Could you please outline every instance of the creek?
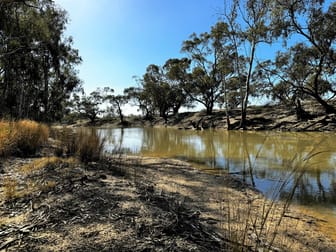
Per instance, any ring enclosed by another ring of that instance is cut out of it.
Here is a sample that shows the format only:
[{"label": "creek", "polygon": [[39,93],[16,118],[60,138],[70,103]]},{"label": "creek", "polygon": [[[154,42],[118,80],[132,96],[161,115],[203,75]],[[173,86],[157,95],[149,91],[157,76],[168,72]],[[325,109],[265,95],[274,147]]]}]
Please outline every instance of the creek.
[{"label": "creek", "polygon": [[302,132],[256,132],[213,130],[200,131],[182,130],[167,128],[108,128],[99,130],[99,134],[106,139],[106,151],[112,153],[119,153],[166,158],[174,158],[190,162],[194,166],[207,172],[217,172],[229,173],[240,178],[262,192],[267,198],[285,200],[293,193],[293,200],[296,204],[315,209],[321,209],[329,214],[336,216],[336,135],[332,133]]}]

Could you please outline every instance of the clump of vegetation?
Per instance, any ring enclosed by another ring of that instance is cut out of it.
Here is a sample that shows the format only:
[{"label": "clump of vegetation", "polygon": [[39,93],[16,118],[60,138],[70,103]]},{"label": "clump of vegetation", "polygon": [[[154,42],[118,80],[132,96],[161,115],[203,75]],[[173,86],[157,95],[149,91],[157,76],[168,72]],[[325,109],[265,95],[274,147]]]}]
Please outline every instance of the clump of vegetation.
[{"label": "clump of vegetation", "polygon": [[77,135],[73,129],[65,127],[61,128],[63,129],[56,129],[52,131],[53,135],[53,138],[58,140],[60,144],[56,147],[55,152],[54,154],[58,157],[67,156],[74,156],[78,150],[77,137],[78,139]]},{"label": "clump of vegetation", "polygon": [[41,147],[48,139],[49,135],[49,130],[48,126],[29,120],[21,120],[16,122],[0,121],[0,156],[6,156],[12,154],[16,154],[24,156],[27,155],[31,155],[37,152]]},{"label": "clump of vegetation", "polygon": [[56,156],[78,156],[81,161],[86,163],[100,160],[103,153],[104,147],[105,139],[100,136],[95,129],[82,129],[77,132],[68,128],[64,128],[55,133],[55,138],[59,141],[59,145],[55,151]]},{"label": "clump of vegetation", "polygon": [[96,130],[93,129],[88,132],[89,131],[82,130],[78,135],[78,154],[81,161],[87,163],[92,161],[96,161],[100,160],[101,157],[103,152],[104,147],[105,139],[100,137]]},{"label": "clump of vegetation", "polygon": [[0,121],[0,156],[5,156],[9,154],[14,148],[15,144],[14,143],[14,130],[12,126],[11,127],[11,123],[3,121]]},{"label": "clump of vegetation", "polygon": [[48,140],[49,134],[49,129],[46,125],[29,120],[21,120],[14,124],[15,125],[16,135],[17,136],[16,141],[16,145],[19,152],[24,155],[29,154],[33,154]]}]

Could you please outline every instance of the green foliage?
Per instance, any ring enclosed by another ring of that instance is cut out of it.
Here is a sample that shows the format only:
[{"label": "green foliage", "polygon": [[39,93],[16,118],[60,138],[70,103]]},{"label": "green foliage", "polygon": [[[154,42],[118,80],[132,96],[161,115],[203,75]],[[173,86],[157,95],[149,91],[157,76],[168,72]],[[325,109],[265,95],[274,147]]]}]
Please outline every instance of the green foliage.
[{"label": "green foliage", "polygon": [[127,91],[124,91],[124,95],[113,95],[114,90],[108,87],[105,87],[104,90],[105,94],[103,98],[104,101],[108,101],[112,106],[109,109],[110,112],[115,112],[116,110],[120,120],[120,123],[124,123],[124,117],[122,111],[122,106],[128,103],[129,99],[129,97]]},{"label": "green foliage", "polygon": [[191,61],[193,68],[191,72],[191,81],[183,83],[183,88],[191,99],[204,105],[208,114],[211,114],[215,104],[219,102],[225,91],[223,84],[224,79],[233,73],[233,63],[231,59],[232,51],[232,45],[229,40],[229,32],[227,24],[219,21],[215,26],[212,27],[210,33],[192,34],[189,39],[183,42],[182,51],[186,53]]},{"label": "green foliage", "polygon": [[168,59],[163,67],[153,64],[148,66],[142,79],[138,79],[140,86],[139,88],[132,87],[125,90],[125,93],[130,101],[134,101],[138,104],[140,109],[144,112],[146,118],[149,118],[156,113],[161,117],[166,119],[169,114],[177,114],[181,107],[190,105],[190,101],[183,89],[182,84],[190,81],[187,71],[189,67],[190,63],[188,59]]},{"label": "green foliage", "polygon": [[74,106],[76,111],[84,117],[90,119],[91,124],[92,123],[96,123],[95,122],[99,115],[100,114],[104,112],[104,110],[101,106],[104,100],[104,92],[102,89],[98,88],[95,91],[91,92],[88,96],[84,94],[82,96],[74,95],[73,100],[72,102]]},{"label": "green foliage", "polygon": [[335,79],[335,56],[336,34],[334,26],[336,18],[336,7],[335,3],[331,3],[329,7],[324,6],[324,1],[317,1],[313,0],[305,1],[301,0],[293,2],[282,2],[277,6],[277,10],[273,13],[272,25],[277,29],[278,34],[282,36],[285,42],[289,36],[294,35],[298,36],[302,42],[297,43],[284,52],[279,52],[274,62],[262,63],[260,68],[263,72],[262,79],[272,79],[272,82],[268,81],[269,88],[275,97],[288,104],[288,101],[297,108],[297,104],[301,104],[300,100],[309,98],[315,100],[322,105],[326,113],[336,113],[336,108],[328,101],[328,97],[336,95],[334,77]]},{"label": "green foliage", "polygon": [[66,12],[55,6],[54,2],[50,0],[34,1],[0,1],[0,8],[0,90],[2,97],[0,104],[0,117],[8,116],[12,118],[30,118],[40,120],[50,121],[60,119],[63,115],[66,100],[71,92],[80,84],[74,65],[78,64],[82,61],[78,55],[78,51],[72,48],[72,38],[64,37],[64,32],[66,28],[67,19]]}]

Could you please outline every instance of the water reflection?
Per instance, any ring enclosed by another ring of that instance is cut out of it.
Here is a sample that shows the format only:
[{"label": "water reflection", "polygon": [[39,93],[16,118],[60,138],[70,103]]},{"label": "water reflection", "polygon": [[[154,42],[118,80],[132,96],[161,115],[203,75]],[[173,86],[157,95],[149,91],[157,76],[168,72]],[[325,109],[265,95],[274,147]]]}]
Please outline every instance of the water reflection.
[{"label": "water reflection", "polygon": [[[297,180],[297,188],[293,197],[300,204],[323,204],[336,206],[336,176],[335,172],[336,158],[336,135],[329,133],[302,133],[219,131],[185,131],[163,128],[130,128],[128,129],[101,129],[100,133],[108,139],[107,152],[123,152],[146,156],[153,156],[177,158],[191,162],[203,169],[219,169],[237,175],[263,192],[270,197],[286,198],[290,193],[295,181]],[[274,194],[280,186],[284,186],[279,194]]]}]

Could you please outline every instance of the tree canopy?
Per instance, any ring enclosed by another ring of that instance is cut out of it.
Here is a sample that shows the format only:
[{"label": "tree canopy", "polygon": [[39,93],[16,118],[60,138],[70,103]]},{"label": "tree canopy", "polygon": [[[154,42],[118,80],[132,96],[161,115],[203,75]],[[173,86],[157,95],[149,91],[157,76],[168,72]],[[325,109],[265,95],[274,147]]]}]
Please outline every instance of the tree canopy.
[{"label": "tree canopy", "polygon": [[[290,1],[268,0],[236,0],[224,1],[225,9],[217,23],[201,34],[192,33],[182,44],[181,51],[184,57],[167,59],[162,66],[154,63],[148,65],[143,75],[137,78],[137,86],[126,88],[123,94],[104,94],[103,89],[82,97],[74,96],[81,106],[80,110],[94,121],[100,112],[102,102],[108,102],[112,110],[117,113],[122,123],[124,119],[122,108],[128,102],[137,106],[147,119],[157,115],[165,119],[170,115],[176,115],[182,107],[191,107],[198,103],[204,106],[207,115],[212,114],[215,106],[225,106],[228,126],[231,109],[241,108],[241,120],[239,128],[246,128],[247,110],[251,95],[263,101],[267,96],[296,110],[298,119],[305,119],[307,115],[302,106],[304,100],[313,100],[320,104],[326,113],[336,113],[333,99],[336,95],[336,31],[334,27],[336,20],[336,2],[327,3],[322,0],[302,0]],[[65,11],[56,7],[52,0],[0,1],[0,91],[3,98],[0,102],[0,117],[22,118],[26,117],[46,121],[58,120],[63,116],[67,102],[73,92],[81,88],[81,81],[78,79],[75,66],[82,61],[77,50],[72,47],[72,38],[64,35],[67,22],[67,15]],[[259,59],[258,54],[265,45],[279,52],[263,61]]]},{"label": "tree canopy", "polygon": [[38,120],[50,121],[62,118],[65,106],[65,102],[69,97],[72,91],[79,87],[81,83],[77,76],[75,66],[82,61],[77,50],[72,47],[72,38],[64,36],[67,20],[66,12],[56,7],[52,0],[32,0],[20,1],[0,1],[0,91],[2,98],[0,102],[0,117],[21,118],[32,118]]}]

